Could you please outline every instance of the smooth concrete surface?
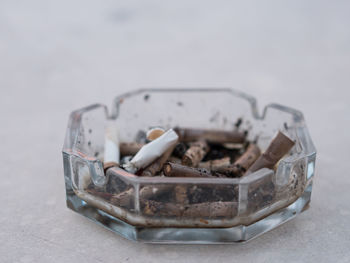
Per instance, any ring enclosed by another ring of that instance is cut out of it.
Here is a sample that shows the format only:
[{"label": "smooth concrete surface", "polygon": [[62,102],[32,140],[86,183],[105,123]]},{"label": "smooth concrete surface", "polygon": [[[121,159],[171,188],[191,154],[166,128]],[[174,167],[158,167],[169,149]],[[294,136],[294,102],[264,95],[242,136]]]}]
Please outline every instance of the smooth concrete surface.
[{"label": "smooth concrete surface", "polygon": [[[0,0],[0,7],[0,205],[0,262],[209,262],[350,262],[350,92],[350,1],[169,1],[52,1],[42,0],[24,1]],[[153,245],[130,242],[91,222],[66,208],[61,150],[69,114],[72,110],[97,102],[110,104],[115,95],[141,87],[164,87],[232,87],[256,96],[261,106],[273,101],[288,105],[303,111],[318,152],[316,173],[310,209],[290,222],[246,244],[237,245]]]}]

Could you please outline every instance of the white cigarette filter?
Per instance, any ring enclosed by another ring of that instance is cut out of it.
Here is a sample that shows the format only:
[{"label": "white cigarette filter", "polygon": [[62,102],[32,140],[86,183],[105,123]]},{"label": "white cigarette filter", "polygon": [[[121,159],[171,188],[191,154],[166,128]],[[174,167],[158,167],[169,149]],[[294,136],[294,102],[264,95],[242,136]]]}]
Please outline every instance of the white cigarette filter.
[{"label": "white cigarette filter", "polygon": [[128,172],[135,173],[138,169],[145,168],[159,157],[168,149],[176,144],[178,140],[178,136],[173,129],[169,129],[169,130],[159,137],[158,138],[143,146],[132,159],[131,161],[123,165],[123,166]]},{"label": "white cigarette filter", "polygon": [[105,135],[104,156],[104,162],[105,164],[109,163],[113,163],[118,164],[120,159],[119,139],[119,135],[117,127],[115,123],[116,122],[108,122],[105,129]]}]

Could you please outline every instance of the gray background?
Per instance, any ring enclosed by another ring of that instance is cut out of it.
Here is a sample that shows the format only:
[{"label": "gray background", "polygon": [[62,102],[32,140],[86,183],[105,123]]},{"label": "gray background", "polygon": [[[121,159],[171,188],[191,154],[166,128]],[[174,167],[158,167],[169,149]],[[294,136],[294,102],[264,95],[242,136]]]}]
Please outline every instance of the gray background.
[{"label": "gray background", "polygon": [[[122,1],[28,1],[0,0],[0,116],[1,120],[0,139],[0,199],[1,203],[0,222],[0,262],[158,262],[350,262],[349,127],[350,41],[349,1]],[[150,245],[130,242],[96,225],[66,208],[61,151],[69,113],[75,109],[96,102],[111,104],[113,96],[132,89],[153,86],[222,87],[233,87],[254,95],[259,99],[260,106],[270,102],[278,102],[303,110],[318,153],[315,182],[310,209],[290,222],[244,245],[187,245]]]}]

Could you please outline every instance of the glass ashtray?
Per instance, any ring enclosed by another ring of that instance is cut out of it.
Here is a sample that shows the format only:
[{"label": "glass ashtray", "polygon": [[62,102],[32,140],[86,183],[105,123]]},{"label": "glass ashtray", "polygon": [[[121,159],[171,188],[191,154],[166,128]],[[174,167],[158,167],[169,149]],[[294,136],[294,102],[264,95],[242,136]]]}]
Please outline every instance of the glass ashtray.
[{"label": "glass ashtray", "polygon": [[[64,174],[66,190],[67,206],[78,213],[130,240],[153,243],[192,243],[204,244],[244,242],[256,237],[286,222],[305,210],[310,202],[315,165],[316,151],[311,139],[301,112],[291,108],[276,104],[270,104],[265,107],[261,115],[258,111],[256,101],[252,96],[230,89],[142,89],[115,97],[110,111],[105,105],[97,104],[86,107],[71,113],[63,149]],[[120,142],[134,142],[140,132],[152,127],[162,127],[169,129],[178,126],[211,129],[232,130],[237,119],[242,119],[240,128],[248,131],[248,139],[252,141],[259,137],[257,144],[261,150],[266,149],[276,132],[281,131],[294,140],[295,144],[289,154],[283,157],[273,169],[264,168],[241,178],[202,178],[180,177],[141,177],[130,173],[118,167],[112,167],[105,171],[103,166],[105,130],[106,122],[114,122],[119,129]],[[190,204],[181,204],[181,193],[185,188],[190,198]]]}]

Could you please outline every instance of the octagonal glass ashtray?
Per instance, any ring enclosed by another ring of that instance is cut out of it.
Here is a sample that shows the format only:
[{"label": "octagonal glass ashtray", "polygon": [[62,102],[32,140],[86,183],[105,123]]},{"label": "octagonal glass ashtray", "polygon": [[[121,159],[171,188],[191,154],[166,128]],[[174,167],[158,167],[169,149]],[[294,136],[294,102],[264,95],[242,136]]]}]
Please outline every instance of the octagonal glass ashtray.
[{"label": "octagonal glass ashtray", "polygon": [[[267,105],[260,115],[255,98],[246,94],[230,89],[142,89],[115,97],[110,111],[105,105],[96,104],[71,112],[63,150],[64,174],[66,190],[67,206],[78,213],[130,240],[154,243],[172,243],[207,244],[244,242],[256,237],[286,222],[305,210],[310,202],[315,165],[316,151],[309,134],[302,113],[294,109],[276,104]],[[158,127],[169,129],[176,127],[188,127],[212,130],[230,131],[237,128],[237,118],[241,121],[239,129],[246,132],[247,139],[255,142],[262,151],[266,150],[277,132],[282,132],[295,142],[290,151],[272,168],[262,168],[241,177],[167,177],[161,173],[153,177],[140,176],[117,166],[112,166],[108,169],[104,168],[105,129],[106,123],[113,123],[118,129],[119,141],[129,143],[137,141],[149,128]]]}]

